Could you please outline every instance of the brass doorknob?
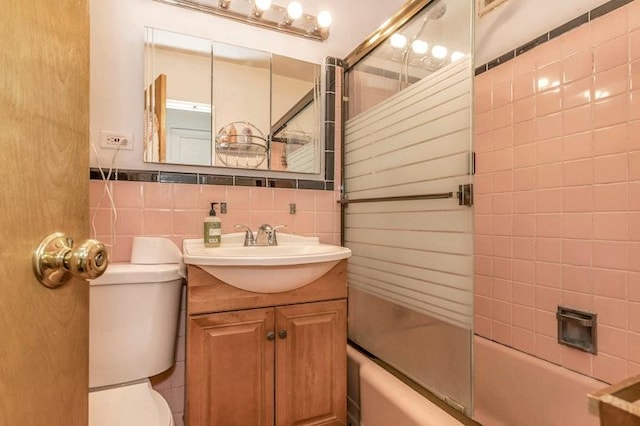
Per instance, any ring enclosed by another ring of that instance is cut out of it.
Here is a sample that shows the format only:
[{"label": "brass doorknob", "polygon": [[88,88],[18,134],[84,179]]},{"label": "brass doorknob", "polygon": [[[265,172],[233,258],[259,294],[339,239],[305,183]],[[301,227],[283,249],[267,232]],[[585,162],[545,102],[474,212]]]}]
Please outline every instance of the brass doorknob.
[{"label": "brass doorknob", "polygon": [[80,243],[77,247],[73,248],[73,240],[64,233],[53,233],[43,240],[33,254],[33,265],[34,273],[42,284],[50,288],[58,288],[70,280],[72,276],[84,279],[93,279],[102,275],[108,266],[108,257],[107,252],[103,244],[95,240],[86,240]]}]

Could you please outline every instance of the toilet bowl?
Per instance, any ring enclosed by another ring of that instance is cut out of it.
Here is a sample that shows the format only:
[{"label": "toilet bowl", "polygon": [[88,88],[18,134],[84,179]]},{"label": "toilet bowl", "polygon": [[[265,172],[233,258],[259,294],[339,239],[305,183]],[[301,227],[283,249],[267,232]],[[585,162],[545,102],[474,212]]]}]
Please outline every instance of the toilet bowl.
[{"label": "toilet bowl", "polygon": [[89,391],[89,426],[140,426],[144,425],[163,426],[174,426],[172,412],[167,402],[159,393],[152,389],[149,381],[145,380],[140,382],[118,387],[104,389],[96,391]]},{"label": "toilet bowl", "polygon": [[157,237],[135,237],[132,248],[132,261],[128,263],[112,263],[102,276],[90,282],[89,396],[89,426],[174,426],[173,417],[169,406],[162,396],[152,388],[148,378],[167,370],[174,364],[181,290],[183,284],[184,268],[180,251],[172,241]]}]

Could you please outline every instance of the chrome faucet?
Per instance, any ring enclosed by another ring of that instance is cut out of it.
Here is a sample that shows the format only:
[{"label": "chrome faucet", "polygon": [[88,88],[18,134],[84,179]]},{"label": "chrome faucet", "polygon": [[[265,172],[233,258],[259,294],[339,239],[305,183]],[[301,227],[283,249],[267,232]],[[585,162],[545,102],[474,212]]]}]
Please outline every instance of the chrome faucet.
[{"label": "chrome faucet", "polygon": [[277,246],[277,240],[276,229],[284,226],[283,225],[275,227],[267,224],[262,224],[259,228],[257,232],[256,240],[255,244],[259,246]]},{"label": "chrome faucet", "polygon": [[259,228],[255,237],[251,229],[245,225],[235,225],[236,228],[241,228],[245,229],[245,235],[244,246],[278,246],[276,230],[287,226],[285,225],[272,226],[267,224],[262,224]]},{"label": "chrome faucet", "polygon": [[255,245],[255,240],[254,235],[252,231],[248,226],[240,224],[236,224],[234,228],[241,228],[245,229],[245,235],[244,246],[251,246]]}]

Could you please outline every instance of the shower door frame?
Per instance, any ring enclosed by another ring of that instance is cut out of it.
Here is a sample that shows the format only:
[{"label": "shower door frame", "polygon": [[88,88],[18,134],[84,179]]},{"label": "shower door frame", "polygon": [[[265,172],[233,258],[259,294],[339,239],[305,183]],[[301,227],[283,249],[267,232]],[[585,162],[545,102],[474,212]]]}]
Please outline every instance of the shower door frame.
[{"label": "shower door frame", "polygon": [[[341,108],[342,112],[341,116],[342,124],[340,132],[341,150],[341,175],[340,188],[341,198],[339,202],[341,206],[341,244],[345,246],[345,226],[346,208],[349,203],[385,201],[384,199],[361,199],[348,200],[346,188],[345,159],[346,154],[345,143],[346,122],[349,109],[348,104],[349,85],[348,72],[365,57],[388,39],[390,35],[397,31],[430,4],[437,0],[413,0],[408,2],[394,15],[373,33],[342,61],[342,90],[343,94]],[[349,339],[350,344],[362,351],[392,374],[461,421],[469,421],[473,413],[473,312],[471,316],[470,341],[469,347],[470,353],[470,405],[466,407],[444,398],[439,397],[421,384],[376,356]],[[470,117],[471,139],[469,144],[470,162],[469,178],[471,194],[471,201],[469,206],[473,205],[473,176],[475,172],[475,154],[473,150],[473,100],[470,106]],[[471,9],[469,26],[470,30],[471,73],[473,66],[474,39],[473,34],[475,11],[475,1],[469,0]],[[455,193],[447,193],[429,194],[390,198],[423,199],[455,198]],[[473,96],[473,72],[470,76],[471,93]],[[465,195],[458,194],[459,198],[464,199]],[[473,274],[471,292],[473,296]],[[471,230],[473,236],[473,224]]]}]

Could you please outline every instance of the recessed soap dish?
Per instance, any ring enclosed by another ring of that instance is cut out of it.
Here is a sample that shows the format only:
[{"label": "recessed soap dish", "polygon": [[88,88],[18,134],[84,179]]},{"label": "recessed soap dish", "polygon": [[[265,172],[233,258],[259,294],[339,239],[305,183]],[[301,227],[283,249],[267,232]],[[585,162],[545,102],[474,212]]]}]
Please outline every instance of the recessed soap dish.
[{"label": "recessed soap dish", "polygon": [[582,311],[562,306],[558,306],[556,315],[558,324],[558,343],[566,345],[590,353],[597,354],[597,313]]}]

